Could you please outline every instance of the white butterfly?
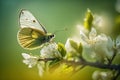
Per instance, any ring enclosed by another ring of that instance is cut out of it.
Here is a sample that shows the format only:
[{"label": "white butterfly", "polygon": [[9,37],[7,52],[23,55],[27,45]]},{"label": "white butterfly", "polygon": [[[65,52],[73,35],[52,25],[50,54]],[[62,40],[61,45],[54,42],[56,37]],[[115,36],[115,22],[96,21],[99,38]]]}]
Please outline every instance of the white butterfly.
[{"label": "white butterfly", "polygon": [[45,27],[42,26],[32,14],[32,13],[27,10],[21,10],[19,17],[19,23],[21,28],[18,32],[17,36],[19,44],[24,48],[27,49],[31,49],[29,50],[40,48],[41,46],[42,45],[47,42],[50,42],[51,40],[54,36],[55,35],[50,33],[48,34],[47,32],[45,28]]}]

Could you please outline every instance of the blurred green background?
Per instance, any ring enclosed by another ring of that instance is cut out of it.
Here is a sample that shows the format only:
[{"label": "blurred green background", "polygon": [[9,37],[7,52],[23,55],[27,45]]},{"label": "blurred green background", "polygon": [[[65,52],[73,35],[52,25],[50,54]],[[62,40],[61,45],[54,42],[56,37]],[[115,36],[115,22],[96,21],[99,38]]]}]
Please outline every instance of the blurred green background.
[{"label": "blurred green background", "polygon": [[[116,0],[0,0],[0,80],[44,80],[39,77],[37,68],[35,67],[31,69],[29,69],[26,65],[22,63],[23,58],[21,55],[22,52],[30,53],[31,52],[35,53],[39,53],[39,50],[29,51],[25,50],[22,48],[20,46],[17,41],[17,33],[19,29],[20,28],[18,23],[19,19],[19,13],[21,9],[27,9],[32,12],[35,17],[45,26],[48,31],[52,33],[59,29],[68,28],[68,31],[63,31],[56,34],[56,36],[55,41],[65,43],[68,37],[69,37],[74,34],[76,27],[77,24],[79,24],[83,23],[83,21],[87,8],[91,9],[92,12],[99,15],[103,15],[111,22],[107,25],[111,25],[107,28],[113,27],[114,26],[116,28],[111,28],[112,30],[111,30],[106,34],[109,34],[114,37],[115,35],[119,33],[119,26],[116,26],[116,23],[120,21],[118,18],[116,22],[116,20],[119,16],[119,11],[120,10],[116,9]],[[92,73],[94,69],[90,67],[87,67],[73,77],[74,80],[92,80],[91,77]],[[113,29],[118,31],[116,33],[112,32]],[[57,80],[60,79],[62,78],[58,78]]]}]

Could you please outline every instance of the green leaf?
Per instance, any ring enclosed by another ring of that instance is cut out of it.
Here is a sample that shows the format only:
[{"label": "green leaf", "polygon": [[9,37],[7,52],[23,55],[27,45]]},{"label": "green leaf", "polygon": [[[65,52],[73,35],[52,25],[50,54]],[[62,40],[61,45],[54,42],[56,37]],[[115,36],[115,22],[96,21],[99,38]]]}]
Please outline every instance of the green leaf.
[{"label": "green leaf", "polygon": [[58,50],[61,54],[63,58],[66,54],[66,50],[64,46],[65,45],[59,42],[58,45]]},{"label": "green leaf", "polygon": [[88,30],[90,31],[92,26],[93,16],[91,11],[89,10],[91,9],[88,9],[84,20],[84,27]]},{"label": "green leaf", "polygon": [[83,48],[81,42],[78,47],[78,51],[81,55]]},{"label": "green leaf", "polygon": [[76,42],[72,40],[70,40],[70,45],[75,49],[77,53],[80,53],[77,55],[81,56],[81,55],[83,48],[81,43],[79,44]]},{"label": "green leaf", "polygon": [[70,40],[70,44],[75,50],[78,49],[78,45],[77,42],[76,42],[72,40]]}]

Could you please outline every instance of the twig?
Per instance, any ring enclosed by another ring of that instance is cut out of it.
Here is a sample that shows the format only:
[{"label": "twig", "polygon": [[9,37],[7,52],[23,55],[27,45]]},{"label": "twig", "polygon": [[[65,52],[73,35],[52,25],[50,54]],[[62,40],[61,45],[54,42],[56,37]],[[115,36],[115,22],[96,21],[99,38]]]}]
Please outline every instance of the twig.
[{"label": "twig", "polygon": [[96,68],[107,69],[120,71],[120,65],[110,64],[112,65],[100,63],[96,63],[85,61],[81,61],[77,62],[73,61],[63,60],[63,62],[70,64],[82,65],[96,67]]},{"label": "twig", "polygon": [[38,61],[45,61],[43,62],[52,61],[57,59],[59,58],[45,58],[43,59],[39,58]]},{"label": "twig", "polygon": [[[77,62],[73,61],[69,61],[64,59],[62,61],[63,63],[67,63],[69,66],[69,64],[74,65],[79,65],[90,66],[103,69],[107,69],[120,71],[120,65],[114,64],[109,65],[109,64],[98,63],[90,62],[87,61],[82,58],[82,60]],[[38,59],[38,61],[46,61],[44,62],[49,61],[56,60],[58,58],[46,58],[42,59]]]},{"label": "twig", "polygon": [[[74,65],[72,66],[76,65],[80,65],[89,66],[97,68],[104,69],[114,70],[118,72],[116,76],[115,76],[113,80],[116,80],[120,74],[120,65],[114,64],[108,64],[98,63],[94,62],[96,63],[92,62],[89,62],[85,60],[82,58],[81,59],[81,60],[77,62],[73,61],[69,61],[65,59],[64,59],[60,62],[65,63],[69,65]],[[46,61],[44,62],[56,60],[59,58],[47,58],[43,59],[38,59],[38,61]]]}]

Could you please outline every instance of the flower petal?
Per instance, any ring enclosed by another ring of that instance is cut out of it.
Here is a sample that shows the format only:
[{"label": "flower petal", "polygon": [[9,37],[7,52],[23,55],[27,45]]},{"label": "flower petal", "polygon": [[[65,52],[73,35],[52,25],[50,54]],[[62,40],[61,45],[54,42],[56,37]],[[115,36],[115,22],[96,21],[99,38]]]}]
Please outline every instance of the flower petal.
[{"label": "flower petal", "polygon": [[28,65],[29,68],[31,68],[37,64],[37,58],[39,57],[34,56],[24,53],[22,53],[23,58],[24,56],[23,64],[24,62],[27,66]]},{"label": "flower petal", "polygon": [[89,34],[89,38],[90,40],[95,38],[97,34],[96,30],[93,28],[92,28],[90,33]]},{"label": "flower petal", "polygon": [[56,43],[52,43],[48,44],[48,45],[43,47],[40,51],[42,59],[43,58],[51,58],[62,57],[58,50],[57,51],[57,47],[58,47]]},{"label": "flower petal", "polygon": [[88,37],[81,31],[80,32],[80,38],[81,38],[83,42],[87,42],[88,41]]},{"label": "flower petal", "polygon": [[44,68],[44,62],[40,62],[37,66],[38,67],[39,75],[40,76],[42,76],[45,71]]},{"label": "flower petal", "polygon": [[25,59],[29,59],[30,57],[30,55],[25,53],[22,53],[22,55]]}]

